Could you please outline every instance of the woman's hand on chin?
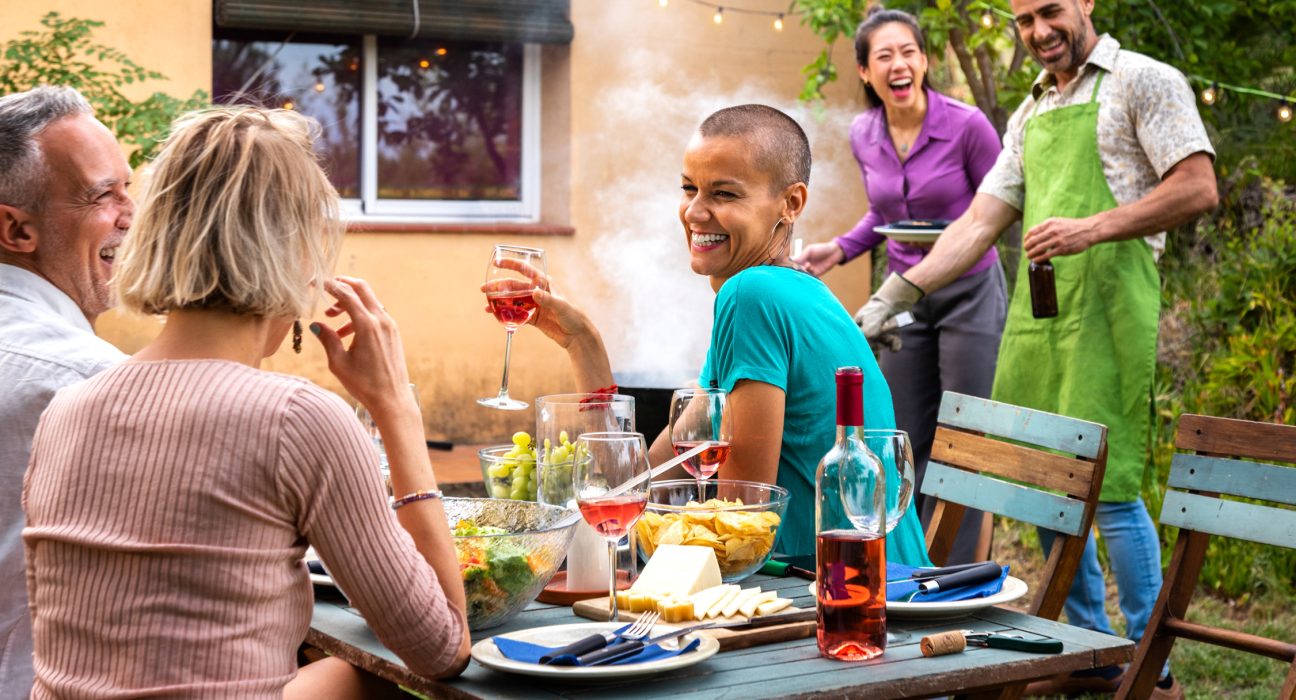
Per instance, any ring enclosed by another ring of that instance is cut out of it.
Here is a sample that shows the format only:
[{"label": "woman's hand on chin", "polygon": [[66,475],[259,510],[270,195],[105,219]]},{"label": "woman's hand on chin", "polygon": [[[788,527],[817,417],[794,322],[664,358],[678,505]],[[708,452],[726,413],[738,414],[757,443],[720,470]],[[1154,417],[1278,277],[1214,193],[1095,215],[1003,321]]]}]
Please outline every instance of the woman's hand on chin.
[{"label": "woman's hand on chin", "polygon": [[[381,414],[399,410],[403,402],[414,402],[408,388],[409,380],[399,330],[368,284],[362,278],[338,277],[325,283],[325,291],[336,299],[336,303],[324,312],[329,317],[347,316],[346,321],[336,329],[317,322],[310,324],[310,330],[319,340],[327,355],[329,368],[348,392],[365,406],[378,419]],[[347,336],[354,336],[348,348],[343,341]]]}]

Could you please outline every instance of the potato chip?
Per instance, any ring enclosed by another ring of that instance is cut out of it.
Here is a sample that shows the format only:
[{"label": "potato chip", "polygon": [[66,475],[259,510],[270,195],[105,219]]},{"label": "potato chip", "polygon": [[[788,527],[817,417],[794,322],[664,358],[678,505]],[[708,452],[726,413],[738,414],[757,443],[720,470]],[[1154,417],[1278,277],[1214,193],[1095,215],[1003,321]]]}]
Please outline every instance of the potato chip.
[{"label": "potato chip", "polygon": [[770,511],[736,511],[731,509],[742,504],[741,500],[730,501],[711,499],[703,503],[691,502],[676,511],[664,513],[647,511],[636,526],[636,532],[646,555],[650,556],[660,544],[679,544],[711,547],[716,553],[721,572],[725,574],[743,571],[767,556],[772,549],[775,531],[782,520],[777,513]]}]

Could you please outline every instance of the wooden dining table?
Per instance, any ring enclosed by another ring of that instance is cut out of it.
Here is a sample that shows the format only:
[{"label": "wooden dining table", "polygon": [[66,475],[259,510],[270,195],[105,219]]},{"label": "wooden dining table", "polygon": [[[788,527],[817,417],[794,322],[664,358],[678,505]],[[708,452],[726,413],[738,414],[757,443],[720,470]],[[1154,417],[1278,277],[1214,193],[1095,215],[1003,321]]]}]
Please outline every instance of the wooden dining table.
[{"label": "wooden dining table", "polygon": [[[334,589],[318,586],[314,615],[306,643],[428,697],[473,698],[649,698],[673,696],[754,700],[759,698],[853,696],[882,699],[968,694],[1057,674],[1130,661],[1135,647],[1131,641],[1035,617],[1003,607],[985,608],[956,619],[889,619],[889,629],[909,634],[906,640],[890,645],[883,655],[864,662],[841,662],[820,657],[813,637],[725,651],[697,664],[652,676],[606,682],[577,682],[513,675],[491,670],[473,661],[460,677],[443,682],[418,677],[378,641],[361,616]],[[1062,640],[1064,650],[1058,654],[1039,654],[971,646],[959,654],[923,658],[918,644],[923,636],[948,630],[968,630]],[[589,622],[574,615],[569,607],[533,603],[506,624],[471,635],[474,644],[491,636],[534,627]],[[793,599],[797,607],[815,606],[805,580],[757,576],[744,581]]]}]

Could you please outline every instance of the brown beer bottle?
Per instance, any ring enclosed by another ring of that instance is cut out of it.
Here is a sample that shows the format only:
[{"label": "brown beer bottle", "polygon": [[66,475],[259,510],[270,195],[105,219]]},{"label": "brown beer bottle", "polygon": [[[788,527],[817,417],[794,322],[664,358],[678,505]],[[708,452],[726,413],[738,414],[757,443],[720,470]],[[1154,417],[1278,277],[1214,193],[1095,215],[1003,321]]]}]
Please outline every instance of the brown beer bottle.
[{"label": "brown beer bottle", "polygon": [[1033,316],[1037,318],[1050,318],[1058,316],[1058,305],[1057,301],[1054,268],[1050,262],[1046,261],[1039,264],[1032,262],[1029,266],[1029,282]]}]

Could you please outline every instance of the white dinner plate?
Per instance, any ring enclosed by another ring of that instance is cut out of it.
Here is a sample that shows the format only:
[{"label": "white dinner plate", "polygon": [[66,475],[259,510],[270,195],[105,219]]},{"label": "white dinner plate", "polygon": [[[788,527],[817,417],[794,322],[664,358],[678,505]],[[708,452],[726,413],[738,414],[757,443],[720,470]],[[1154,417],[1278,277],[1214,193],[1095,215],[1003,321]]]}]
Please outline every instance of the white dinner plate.
[{"label": "white dinner plate", "polygon": [[[687,643],[696,637],[700,640],[699,646],[689,653],[642,663],[587,667],[555,666],[521,662],[509,659],[500,652],[491,638],[478,641],[471,649],[471,657],[485,667],[500,671],[531,676],[591,681],[651,675],[665,671],[690,666],[705,660],[719,651],[719,642],[704,634],[691,633],[680,640],[662,643],[670,649],[677,643]],[[611,631],[623,627],[624,623],[594,622],[548,626],[515,631],[502,635],[514,640],[553,647],[563,646],[595,633]],[[670,625],[656,625],[651,633],[658,635],[678,628]]]},{"label": "white dinner plate", "polygon": [[[1000,592],[990,596],[959,601],[919,602],[908,602],[888,601],[886,607],[888,616],[899,618],[921,618],[944,619],[964,616],[985,608],[1008,603],[1024,596],[1028,591],[1028,586],[1024,581],[1012,576],[1007,576]],[[811,594],[816,595],[815,583],[811,582],[808,587]]]},{"label": "white dinner plate", "polygon": [[931,229],[900,228],[884,225],[873,228],[875,232],[898,242],[916,244],[934,244],[943,231]]}]

